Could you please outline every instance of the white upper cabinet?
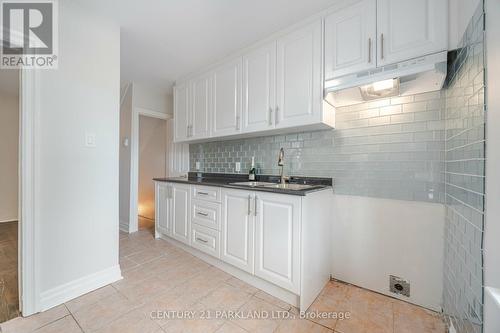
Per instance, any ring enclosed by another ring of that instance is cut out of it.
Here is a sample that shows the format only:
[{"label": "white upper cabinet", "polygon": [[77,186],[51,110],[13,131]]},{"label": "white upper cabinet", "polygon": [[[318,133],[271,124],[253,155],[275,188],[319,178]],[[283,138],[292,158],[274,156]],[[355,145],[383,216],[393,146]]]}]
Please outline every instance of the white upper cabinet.
[{"label": "white upper cabinet", "polygon": [[249,132],[268,129],[274,127],[274,111],[276,104],[275,98],[276,84],[276,41],[252,51],[243,57],[243,87],[242,120],[243,124],[242,128],[243,132]]},{"label": "white upper cabinet", "polygon": [[190,139],[195,139],[209,137],[210,135],[210,120],[212,108],[212,74],[207,74],[196,78],[191,81],[190,90],[191,102],[190,123],[189,121],[190,129]]},{"label": "white upper cabinet", "polygon": [[277,105],[275,111],[275,124],[277,128],[294,127],[319,122],[321,117],[322,87],[322,21],[318,20],[313,23],[290,33],[277,40]]},{"label": "white upper cabinet", "polygon": [[325,17],[325,79],[330,80],[334,78],[391,64],[447,50],[448,30],[447,26],[448,8],[448,0],[362,0],[350,6],[333,12]]},{"label": "white upper cabinet", "polygon": [[325,79],[330,79],[354,72],[366,70],[376,67],[377,25],[376,20],[376,0],[363,0],[356,4],[327,16],[325,19]]},{"label": "white upper cabinet", "polygon": [[214,71],[213,84],[214,93],[213,94],[214,99],[213,108],[213,136],[223,136],[236,134],[240,132],[241,124],[241,58],[236,59],[221,66]]},{"label": "white upper cabinet", "polygon": [[174,118],[176,125],[175,142],[198,141],[209,138],[220,138],[228,136],[246,136],[268,132],[267,134],[282,132],[287,129],[306,127],[310,130],[328,129],[334,126],[334,109],[323,108],[323,21],[319,18],[301,27],[263,43],[213,68],[208,76],[190,77],[189,91],[185,91],[185,84],[181,82],[175,88]]},{"label": "white upper cabinet", "polygon": [[448,0],[377,0],[378,59],[378,66],[389,64],[446,50],[447,48],[448,24]]},{"label": "white upper cabinet", "polygon": [[187,83],[178,83],[174,88],[174,142],[183,141],[188,139],[190,133],[189,118],[189,88]]}]

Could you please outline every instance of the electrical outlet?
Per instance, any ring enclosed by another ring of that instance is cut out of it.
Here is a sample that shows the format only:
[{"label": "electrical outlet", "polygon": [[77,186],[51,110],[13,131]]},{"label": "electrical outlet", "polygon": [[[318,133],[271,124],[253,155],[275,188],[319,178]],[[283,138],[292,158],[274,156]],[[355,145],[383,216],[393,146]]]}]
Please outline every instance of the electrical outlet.
[{"label": "electrical outlet", "polygon": [[236,172],[240,172],[241,170],[241,164],[240,162],[236,162],[235,165],[235,170]]},{"label": "electrical outlet", "polygon": [[197,161],[196,160],[195,167],[197,171],[200,170],[200,163],[201,162]]},{"label": "electrical outlet", "polygon": [[394,276],[390,275],[390,291],[393,293],[405,296],[410,297],[410,282],[399,277]]},{"label": "electrical outlet", "polygon": [[85,146],[91,148],[96,147],[96,135],[97,134],[93,133],[86,132],[85,135]]}]

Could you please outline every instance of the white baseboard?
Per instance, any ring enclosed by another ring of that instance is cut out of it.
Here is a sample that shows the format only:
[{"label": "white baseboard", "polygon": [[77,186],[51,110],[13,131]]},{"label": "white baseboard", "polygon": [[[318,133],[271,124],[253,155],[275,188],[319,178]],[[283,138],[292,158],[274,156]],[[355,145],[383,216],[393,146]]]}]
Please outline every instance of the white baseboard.
[{"label": "white baseboard", "polygon": [[450,319],[449,324],[450,325],[449,328],[448,333],[457,333],[457,332],[454,326],[452,321]]},{"label": "white baseboard", "polygon": [[12,219],[0,220],[0,223],[17,222],[18,222],[18,219],[14,218]]},{"label": "white baseboard", "polygon": [[125,221],[124,221],[120,219],[119,227],[120,231],[127,233],[129,233],[129,222]]},{"label": "white baseboard", "polygon": [[117,265],[112,267],[78,279],[46,291],[41,293],[40,298],[40,311],[44,311],[87,293],[122,279],[121,271],[119,265]]}]

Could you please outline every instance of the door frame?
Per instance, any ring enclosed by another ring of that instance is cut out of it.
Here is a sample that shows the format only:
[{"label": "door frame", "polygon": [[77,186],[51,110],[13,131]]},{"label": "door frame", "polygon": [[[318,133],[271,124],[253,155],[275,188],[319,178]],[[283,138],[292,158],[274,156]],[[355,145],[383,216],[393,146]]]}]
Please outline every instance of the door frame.
[{"label": "door frame", "polygon": [[19,235],[18,258],[20,311],[24,317],[40,311],[39,288],[39,246],[38,242],[39,226],[36,222],[39,216],[36,202],[39,186],[39,145],[36,139],[39,133],[39,86],[39,71],[32,69],[20,69],[19,100],[19,127],[20,131],[19,138],[19,201],[18,205]]},{"label": "door frame", "polygon": [[[129,217],[128,232],[131,233],[138,231],[138,193],[139,163],[139,122],[140,116],[150,117],[165,120],[172,119],[172,115],[168,114],[152,110],[138,107],[133,107],[131,125],[131,155],[130,178],[130,190]],[[167,148],[165,152],[166,161],[165,168],[165,175],[168,171],[168,140],[166,135],[166,140]]]}]

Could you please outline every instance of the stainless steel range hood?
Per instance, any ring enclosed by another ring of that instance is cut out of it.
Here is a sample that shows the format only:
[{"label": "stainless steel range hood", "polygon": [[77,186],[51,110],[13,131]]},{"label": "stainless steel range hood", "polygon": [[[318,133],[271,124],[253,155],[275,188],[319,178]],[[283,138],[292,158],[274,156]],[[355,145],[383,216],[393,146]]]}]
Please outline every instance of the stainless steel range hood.
[{"label": "stainless steel range hood", "polygon": [[346,106],[360,103],[376,99],[397,96],[404,96],[439,90],[443,87],[447,71],[447,52],[439,53],[386,66],[367,71],[349,75],[330,80],[325,81],[325,100],[334,107]]}]

